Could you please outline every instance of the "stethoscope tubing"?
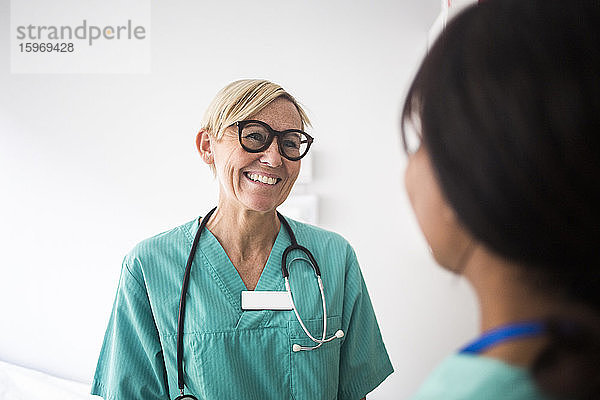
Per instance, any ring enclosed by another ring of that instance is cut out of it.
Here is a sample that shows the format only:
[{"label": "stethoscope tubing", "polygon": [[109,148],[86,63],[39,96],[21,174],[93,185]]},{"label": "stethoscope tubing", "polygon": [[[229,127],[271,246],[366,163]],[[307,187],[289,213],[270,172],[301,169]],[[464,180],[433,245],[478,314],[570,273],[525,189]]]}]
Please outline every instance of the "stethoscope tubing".
[{"label": "stethoscope tubing", "polygon": [[183,397],[184,382],[183,363],[183,336],[186,301],[186,296],[189,284],[190,275],[191,269],[199,241],[201,233],[210,218],[217,208],[215,206],[201,221],[200,225],[194,239],[190,253],[187,262],[183,280],[179,307],[178,320],[177,343],[177,357],[178,379],[178,386]]},{"label": "stethoscope tubing", "polygon": [[[297,344],[293,344],[293,351],[296,352],[301,351],[314,350],[320,347],[325,343],[329,342],[337,338],[343,337],[343,331],[338,330],[335,335],[329,338],[326,338],[327,326],[327,314],[325,298],[323,285],[321,277],[317,275],[317,279],[321,297],[323,310],[323,325],[322,338],[318,339],[313,336],[305,325],[296,308],[288,277],[284,278],[286,290],[287,290],[294,313],[304,332],[313,342],[318,344],[315,346],[301,346]],[[290,266],[295,260],[305,260],[301,258],[295,258],[290,262]]]}]

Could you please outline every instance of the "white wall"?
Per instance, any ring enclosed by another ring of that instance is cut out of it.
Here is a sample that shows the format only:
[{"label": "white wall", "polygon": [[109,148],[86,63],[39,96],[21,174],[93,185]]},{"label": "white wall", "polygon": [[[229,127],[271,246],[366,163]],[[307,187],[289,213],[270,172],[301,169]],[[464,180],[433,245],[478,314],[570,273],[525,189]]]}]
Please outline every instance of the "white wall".
[{"label": "white wall", "polygon": [[[234,79],[262,76],[282,84],[305,104],[313,121],[315,138],[312,192],[319,196],[319,221],[322,226],[341,233],[355,246],[395,371],[370,399],[395,399],[409,396],[435,364],[476,332],[477,318],[473,295],[465,283],[434,266],[409,207],[403,185],[404,156],[399,141],[399,111],[404,93],[424,51],[428,31],[439,10],[439,0],[298,2],[267,1],[179,2],[152,2],[152,73],[147,75],[57,74],[10,74],[8,29],[2,29],[0,75],[0,245],[2,276],[0,280],[0,359],[83,381],[90,381],[114,296],[122,257],[137,241],[205,213],[216,201],[216,188],[209,171],[195,153],[194,138],[204,110],[218,89]],[[9,27],[9,1],[0,1],[0,27]]]}]

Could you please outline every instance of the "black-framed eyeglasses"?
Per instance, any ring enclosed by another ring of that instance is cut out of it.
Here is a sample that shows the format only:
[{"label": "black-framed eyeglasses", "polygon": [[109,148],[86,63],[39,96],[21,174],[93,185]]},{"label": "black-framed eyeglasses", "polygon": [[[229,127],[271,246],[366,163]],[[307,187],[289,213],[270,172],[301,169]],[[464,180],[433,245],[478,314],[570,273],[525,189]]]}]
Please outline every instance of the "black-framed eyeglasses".
[{"label": "black-framed eyeglasses", "polygon": [[272,142],[274,137],[278,137],[278,145],[279,153],[288,160],[295,161],[299,160],[306,155],[314,139],[304,131],[296,129],[292,129],[281,131],[277,131],[271,128],[267,123],[257,120],[245,120],[234,123],[238,128],[239,141],[243,149],[248,152],[255,153],[262,152],[268,149]]}]

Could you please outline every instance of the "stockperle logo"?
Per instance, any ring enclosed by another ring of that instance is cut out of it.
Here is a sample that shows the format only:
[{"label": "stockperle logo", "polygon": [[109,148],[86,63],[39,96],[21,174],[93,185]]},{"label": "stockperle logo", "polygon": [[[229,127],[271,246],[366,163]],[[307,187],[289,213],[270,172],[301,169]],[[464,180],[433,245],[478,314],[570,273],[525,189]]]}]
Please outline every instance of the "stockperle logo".
[{"label": "stockperle logo", "polygon": [[124,25],[109,25],[101,26],[89,24],[85,18],[82,23],[74,27],[69,25],[53,26],[55,25],[22,25],[16,27],[16,39],[23,41],[62,41],[85,40],[90,47],[98,40],[145,40],[147,32],[143,25],[135,25],[130,18]]}]

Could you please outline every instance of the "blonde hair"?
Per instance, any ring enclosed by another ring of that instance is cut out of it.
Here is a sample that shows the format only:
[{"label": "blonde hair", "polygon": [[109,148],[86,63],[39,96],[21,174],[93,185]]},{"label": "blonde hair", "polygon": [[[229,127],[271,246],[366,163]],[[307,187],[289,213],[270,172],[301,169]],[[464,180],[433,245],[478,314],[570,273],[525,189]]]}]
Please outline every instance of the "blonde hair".
[{"label": "blonde hair", "polygon": [[236,122],[247,119],[259,112],[277,98],[282,97],[293,103],[300,115],[302,123],[302,130],[306,125],[311,126],[308,116],[302,107],[291,94],[286,91],[279,85],[266,80],[254,79],[245,79],[232,82],[219,91],[209,106],[205,113],[202,123],[202,129],[206,131],[218,140],[222,137],[224,130]]}]

